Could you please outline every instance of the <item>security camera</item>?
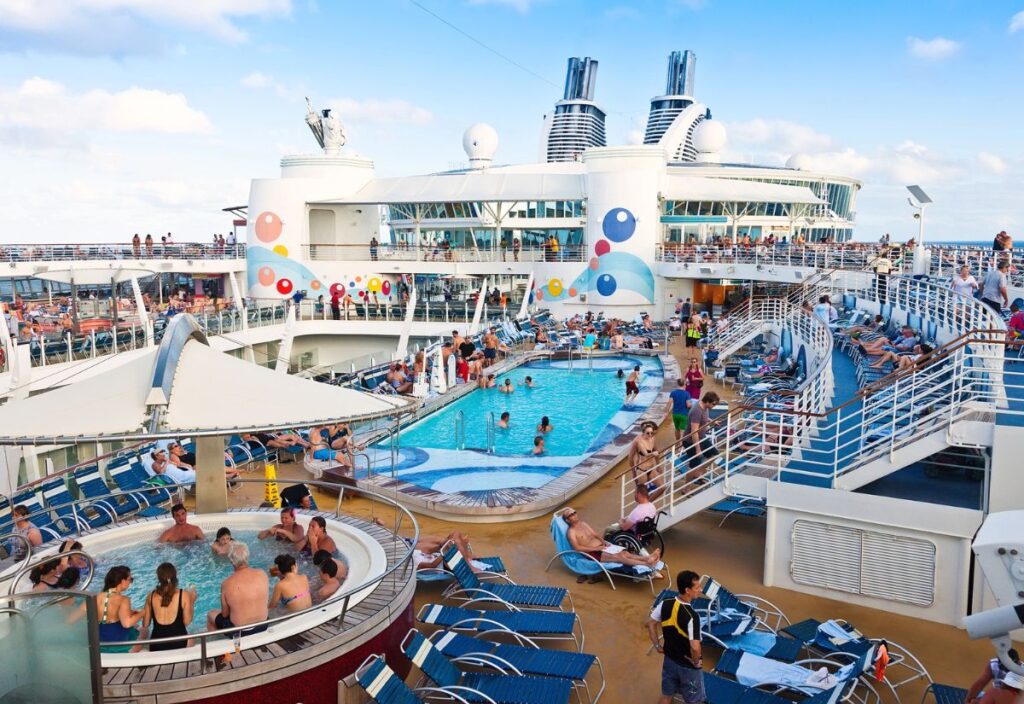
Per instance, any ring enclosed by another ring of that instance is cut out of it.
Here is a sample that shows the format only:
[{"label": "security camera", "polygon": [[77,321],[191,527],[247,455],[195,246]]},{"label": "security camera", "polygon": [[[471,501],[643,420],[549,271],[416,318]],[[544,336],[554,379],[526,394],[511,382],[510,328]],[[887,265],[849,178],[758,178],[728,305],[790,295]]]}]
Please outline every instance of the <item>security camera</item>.
[{"label": "security camera", "polygon": [[913,215],[913,219],[918,220],[919,220],[921,216],[920,213],[914,213]]}]

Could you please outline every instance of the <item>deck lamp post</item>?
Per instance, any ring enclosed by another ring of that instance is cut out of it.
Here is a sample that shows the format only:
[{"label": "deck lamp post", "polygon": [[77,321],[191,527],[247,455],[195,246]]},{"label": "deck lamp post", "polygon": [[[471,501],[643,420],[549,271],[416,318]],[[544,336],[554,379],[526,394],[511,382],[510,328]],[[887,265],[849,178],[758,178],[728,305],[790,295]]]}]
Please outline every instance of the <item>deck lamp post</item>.
[{"label": "deck lamp post", "polygon": [[934,201],[917,185],[906,186],[912,197],[908,199],[909,205],[916,210],[913,216],[918,222],[919,229],[913,254],[913,274],[918,275],[927,273],[926,251],[924,247],[923,233],[924,229],[924,212],[927,205]]}]

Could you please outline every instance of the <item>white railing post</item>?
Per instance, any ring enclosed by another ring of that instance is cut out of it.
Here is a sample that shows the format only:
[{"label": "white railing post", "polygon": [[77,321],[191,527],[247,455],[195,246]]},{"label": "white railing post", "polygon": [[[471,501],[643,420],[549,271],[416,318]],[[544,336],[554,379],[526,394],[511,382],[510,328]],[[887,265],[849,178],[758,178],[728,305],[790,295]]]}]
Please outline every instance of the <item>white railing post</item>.
[{"label": "white railing post", "polygon": [[832,486],[834,489],[839,472],[839,449],[841,432],[842,408],[836,408],[836,413],[834,437],[833,471]]},{"label": "white railing post", "polygon": [[892,464],[894,457],[895,447],[896,425],[897,411],[899,400],[899,389],[901,379],[897,378],[893,386],[893,411],[891,415],[890,426],[889,451],[889,460]]}]

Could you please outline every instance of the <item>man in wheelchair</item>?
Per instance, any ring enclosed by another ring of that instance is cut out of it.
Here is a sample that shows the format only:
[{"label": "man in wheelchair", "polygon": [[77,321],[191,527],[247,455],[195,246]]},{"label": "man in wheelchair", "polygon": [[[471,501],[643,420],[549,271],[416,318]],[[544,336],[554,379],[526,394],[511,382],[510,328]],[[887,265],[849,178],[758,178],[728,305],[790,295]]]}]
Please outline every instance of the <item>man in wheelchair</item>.
[{"label": "man in wheelchair", "polygon": [[635,491],[636,505],[628,516],[620,518],[618,522],[610,525],[605,531],[605,539],[613,544],[618,545],[633,553],[645,555],[653,548],[664,550],[663,543],[657,529],[658,510],[650,500],[649,490],[645,484],[638,484]]}]

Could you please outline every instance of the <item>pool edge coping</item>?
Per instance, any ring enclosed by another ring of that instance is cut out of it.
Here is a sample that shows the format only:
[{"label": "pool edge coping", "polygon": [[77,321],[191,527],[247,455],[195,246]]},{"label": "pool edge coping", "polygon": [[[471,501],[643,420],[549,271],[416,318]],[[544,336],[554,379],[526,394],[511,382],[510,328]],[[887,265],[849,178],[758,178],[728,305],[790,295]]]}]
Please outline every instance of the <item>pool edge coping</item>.
[{"label": "pool edge coping", "polygon": [[[662,385],[652,403],[628,426],[617,436],[581,462],[569,468],[561,475],[541,487],[525,491],[551,494],[536,499],[505,505],[489,506],[481,502],[472,502],[468,497],[431,490],[399,479],[381,475],[354,481],[357,487],[391,493],[409,509],[430,517],[444,519],[456,518],[464,522],[493,523],[527,520],[549,513],[598,481],[626,457],[642,423],[652,421],[660,426],[666,417],[669,401],[668,393],[674,388],[674,381],[681,373],[679,362],[669,350],[630,349],[596,353],[595,357],[629,354],[658,358],[662,365]],[[534,351],[510,363],[506,362],[497,368],[501,371],[507,371],[533,360],[553,356],[550,351]],[[466,385],[471,388],[451,396],[450,400],[432,407],[432,413],[470,392],[476,386]],[[494,491],[515,492],[521,489],[503,489]]]}]

